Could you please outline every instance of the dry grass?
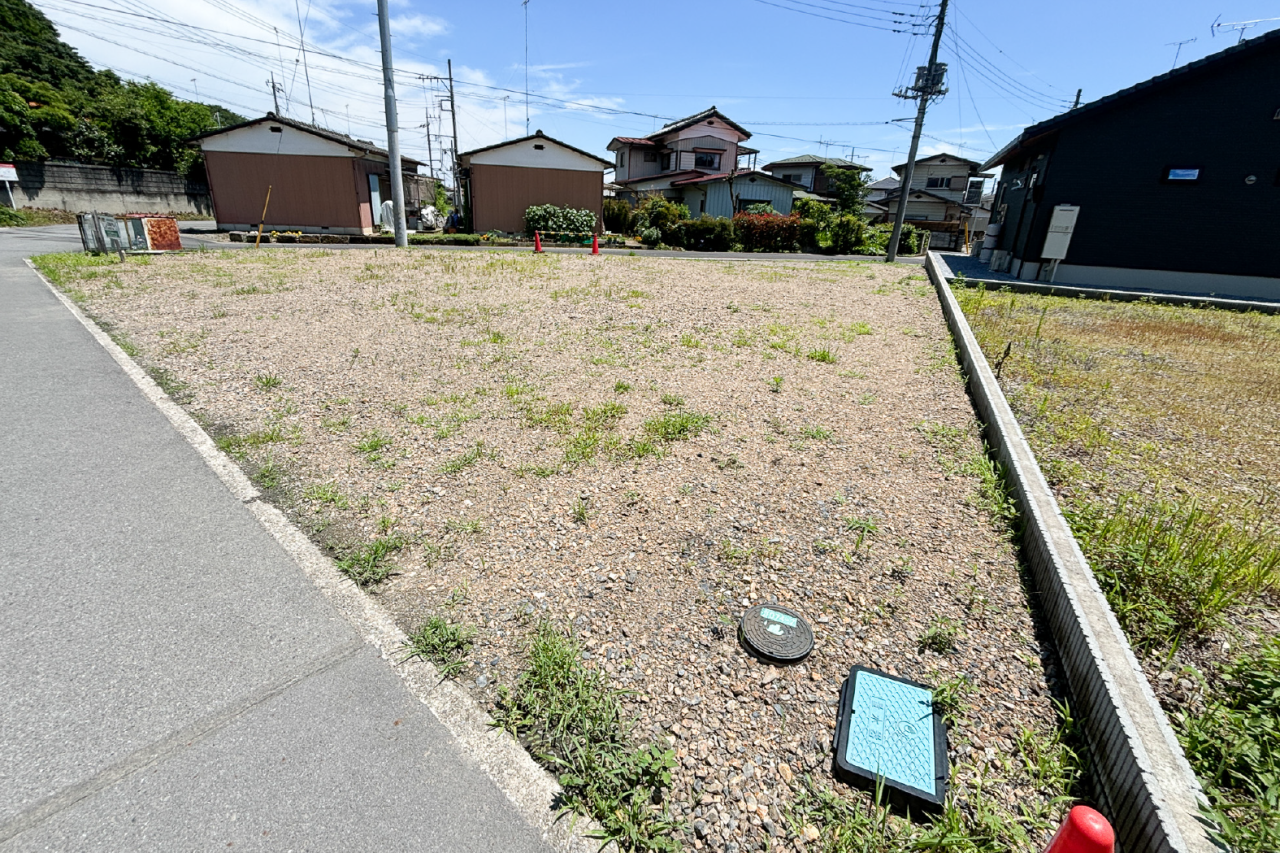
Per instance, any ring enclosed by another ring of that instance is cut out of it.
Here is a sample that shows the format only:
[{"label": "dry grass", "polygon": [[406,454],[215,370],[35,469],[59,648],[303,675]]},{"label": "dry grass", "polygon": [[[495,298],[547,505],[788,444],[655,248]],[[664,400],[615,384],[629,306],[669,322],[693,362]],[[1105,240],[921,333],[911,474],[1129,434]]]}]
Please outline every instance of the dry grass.
[{"label": "dry grass", "polygon": [[996,364],[1007,350],[1000,381],[1122,625],[1144,656],[1148,676],[1179,731],[1234,850],[1274,849],[1280,809],[1276,803],[1275,726],[1237,710],[1241,683],[1274,685],[1280,673],[1275,647],[1258,644],[1280,632],[1280,529],[1276,525],[1280,480],[1280,316],[1203,309],[961,290],[956,293],[988,359]]},{"label": "dry grass", "polygon": [[[548,622],[572,629],[585,662],[619,689],[637,738],[675,752],[670,815],[686,827],[702,822],[719,844],[759,845],[787,830],[787,806],[808,775],[825,779],[839,685],[853,663],[873,665],[927,682],[972,685],[952,732],[957,790],[1018,828],[1011,846],[1031,848],[1047,839],[1062,788],[1036,780],[1018,758],[1022,736],[1052,738],[1055,716],[1044,661],[999,505],[992,502],[977,430],[936,300],[914,268],[858,263],[737,262],[496,252],[248,250],[157,258],[147,265],[45,261],[45,269],[99,317],[130,338],[141,362],[186,384],[189,406],[252,471],[269,459],[274,498],[355,569],[409,632],[447,610],[449,623],[478,628],[459,679],[489,703],[525,669],[532,628]],[[799,607],[813,620],[818,648],[805,664],[775,672],[743,655],[732,628],[745,606],[768,601]],[[920,646],[920,637],[941,619],[955,630],[945,655]],[[395,543],[366,560],[374,542]],[[844,802],[863,800],[840,786]]]}]

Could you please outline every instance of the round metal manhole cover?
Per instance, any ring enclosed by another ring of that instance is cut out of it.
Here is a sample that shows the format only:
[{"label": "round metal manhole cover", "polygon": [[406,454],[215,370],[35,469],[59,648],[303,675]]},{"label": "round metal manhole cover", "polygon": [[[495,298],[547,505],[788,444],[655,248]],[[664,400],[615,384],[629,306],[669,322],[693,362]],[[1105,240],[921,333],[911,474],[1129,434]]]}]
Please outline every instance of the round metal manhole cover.
[{"label": "round metal manhole cover", "polygon": [[807,657],[813,648],[813,634],[811,628],[801,615],[795,611],[778,605],[758,605],[747,610],[742,617],[739,633],[740,639],[750,652],[768,660],[780,663],[796,663]]}]

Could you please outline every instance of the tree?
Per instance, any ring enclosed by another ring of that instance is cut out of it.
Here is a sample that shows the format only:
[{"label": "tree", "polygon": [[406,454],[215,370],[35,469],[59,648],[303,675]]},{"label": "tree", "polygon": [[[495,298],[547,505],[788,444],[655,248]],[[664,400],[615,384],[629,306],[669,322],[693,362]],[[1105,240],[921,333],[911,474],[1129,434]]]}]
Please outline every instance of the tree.
[{"label": "tree", "polygon": [[842,167],[830,163],[822,165],[822,172],[828,181],[827,193],[835,198],[840,213],[861,216],[864,211],[868,189],[864,171],[859,168]]},{"label": "tree", "polygon": [[222,107],[182,101],[157,84],[123,81],[111,70],[96,71],[69,46],[62,42],[50,20],[24,0],[0,0],[0,109],[0,155],[7,159],[37,160],[55,158],[117,166],[171,170],[187,174],[202,167],[201,151],[186,144],[186,140],[204,131],[244,120]]},{"label": "tree", "polygon": [[75,50],[61,40],[51,20],[25,0],[0,0],[0,67],[0,74],[16,74],[30,80],[44,82],[60,88],[68,84],[84,83],[94,76],[94,70]]}]

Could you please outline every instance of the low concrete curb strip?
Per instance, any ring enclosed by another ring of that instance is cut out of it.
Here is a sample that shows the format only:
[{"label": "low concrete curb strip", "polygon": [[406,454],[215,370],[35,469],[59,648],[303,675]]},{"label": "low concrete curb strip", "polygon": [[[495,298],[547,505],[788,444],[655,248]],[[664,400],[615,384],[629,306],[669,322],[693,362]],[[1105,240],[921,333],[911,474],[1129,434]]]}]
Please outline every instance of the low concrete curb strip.
[{"label": "low concrete curb strip", "polygon": [[[108,352],[145,395],[195,449],[233,495],[242,502],[349,623],[395,667],[409,691],[425,704],[453,735],[462,750],[482,768],[525,820],[538,830],[550,846],[565,853],[597,853],[601,841],[584,836],[598,826],[591,820],[558,813],[555,803],[561,788],[507,732],[492,727],[490,717],[465,690],[454,682],[442,680],[433,664],[417,659],[400,662],[407,637],[387,611],[358,589],[284,513],[262,499],[259,491],[234,462],[220,451],[207,433],[144,372],[118,345],[28,261],[50,290]],[[612,842],[605,849],[617,852]]]},{"label": "low concrete curb strip", "polygon": [[1055,499],[1024,436],[948,284],[951,273],[944,261],[931,251],[925,265],[942,306],[965,371],[973,401],[998,460],[1004,466],[1026,525],[1023,549],[1061,656],[1078,713],[1083,719],[1107,813],[1116,830],[1118,848],[1130,853],[1207,853],[1221,849],[1210,840],[1199,811],[1204,796],[1182,750]]}]

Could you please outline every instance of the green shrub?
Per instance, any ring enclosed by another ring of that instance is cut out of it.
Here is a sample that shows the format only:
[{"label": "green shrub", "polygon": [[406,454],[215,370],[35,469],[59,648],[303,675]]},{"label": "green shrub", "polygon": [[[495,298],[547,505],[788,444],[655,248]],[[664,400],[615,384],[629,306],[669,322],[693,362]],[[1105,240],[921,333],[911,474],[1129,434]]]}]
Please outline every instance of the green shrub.
[{"label": "green shrub", "polygon": [[[642,235],[642,242],[652,245],[659,242],[676,247],[683,245],[683,233],[680,222],[690,219],[690,214],[686,205],[674,202],[657,193],[642,198],[635,211],[633,226],[635,232]],[[643,233],[649,229],[657,229],[660,235],[658,240],[651,243],[643,238]]]},{"label": "green shrub", "polygon": [[680,222],[684,248],[699,251],[731,251],[734,240],[734,231],[732,219],[718,218],[703,214],[699,219]]},{"label": "green shrub", "polygon": [[546,232],[564,232],[576,234],[585,234],[594,231],[596,226],[596,217],[594,211],[549,205],[530,206],[525,213],[525,231],[531,237],[535,231]]},{"label": "green shrub", "polygon": [[634,218],[631,207],[626,201],[619,199],[606,199],[603,204],[603,221],[605,229],[614,233],[627,235],[634,233]]},{"label": "green shrub", "polygon": [[819,231],[827,231],[834,215],[830,205],[813,199],[803,198],[797,198],[793,203],[792,212],[801,218],[813,220],[817,225]]},{"label": "green shrub", "polygon": [[748,205],[743,212],[754,215],[775,215],[776,212],[771,203],[765,202]]},{"label": "green shrub", "polygon": [[811,252],[816,251],[819,247],[818,237],[819,227],[817,222],[811,219],[800,218],[798,224],[798,247],[803,251]]},{"label": "green shrub", "polygon": [[859,217],[849,214],[841,214],[832,218],[828,230],[831,242],[831,251],[836,254],[857,254],[862,246],[866,230],[866,223]]},{"label": "green shrub", "polygon": [[0,227],[10,227],[23,226],[27,224],[27,218],[19,211],[8,208],[0,207]]},{"label": "green shrub", "polygon": [[656,245],[662,241],[662,235],[660,230],[655,227],[647,227],[639,231],[639,238],[642,243],[646,245],[652,246]]},{"label": "green shrub", "polygon": [[746,252],[789,252],[798,250],[800,239],[800,219],[796,216],[763,215],[747,213],[738,213],[733,220],[734,233]]}]

